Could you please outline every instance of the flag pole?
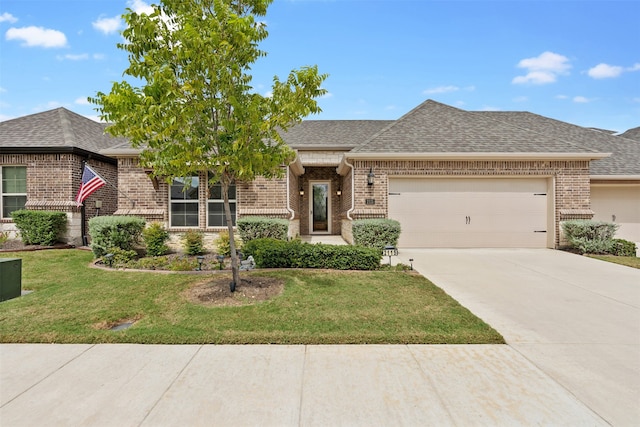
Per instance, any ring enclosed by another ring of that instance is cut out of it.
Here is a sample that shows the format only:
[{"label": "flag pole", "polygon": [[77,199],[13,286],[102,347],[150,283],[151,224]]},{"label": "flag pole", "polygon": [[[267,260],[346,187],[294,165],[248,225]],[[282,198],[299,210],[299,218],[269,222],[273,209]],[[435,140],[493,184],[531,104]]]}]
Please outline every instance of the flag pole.
[{"label": "flag pole", "polygon": [[[82,203],[81,206],[81,234],[82,246],[87,246],[88,243],[86,233],[86,212],[84,203]],[[86,164],[86,159],[83,159],[81,163],[81,177],[84,172],[84,171]]]}]

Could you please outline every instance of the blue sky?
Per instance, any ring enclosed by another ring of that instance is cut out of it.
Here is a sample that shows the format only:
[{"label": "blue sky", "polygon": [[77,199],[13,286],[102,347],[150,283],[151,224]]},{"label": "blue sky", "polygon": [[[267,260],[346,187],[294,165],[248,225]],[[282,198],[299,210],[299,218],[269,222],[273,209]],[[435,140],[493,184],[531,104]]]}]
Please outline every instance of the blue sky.
[{"label": "blue sky", "polygon": [[[265,19],[270,35],[260,46],[269,53],[253,67],[253,84],[257,92],[267,94],[274,75],[284,78],[292,68],[315,64],[330,77],[324,82],[329,94],[319,101],[323,111],[311,119],[397,119],[428,98],[467,110],[527,111],[580,125],[622,131],[640,125],[640,1],[517,1],[341,0],[275,0]],[[113,81],[120,81],[127,64],[126,53],[117,49],[122,23],[119,17],[127,7],[142,11],[151,1],[131,0],[3,0],[0,4],[0,121],[62,106],[93,119],[97,114],[85,99],[99,91],[108,92]]]}]

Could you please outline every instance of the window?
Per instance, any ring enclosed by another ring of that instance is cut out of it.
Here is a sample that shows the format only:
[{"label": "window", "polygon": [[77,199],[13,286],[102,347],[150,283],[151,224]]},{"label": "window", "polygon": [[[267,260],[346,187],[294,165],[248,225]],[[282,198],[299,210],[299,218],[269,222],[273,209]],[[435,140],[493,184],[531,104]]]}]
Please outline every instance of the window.
[{"label": "window", "polygon": [[196,176],[186,178],[174,178],[170,188],[170,223],[172,227],[198,227],[199,223],[199,178]]},{"label": "window", "polygon": [[13,211],[19,210],[24,208],[27,200],[27,194],[26,166],[2,166],[0,169],[0,192],[2,196],[0,200],[2,218],[10,218]]},{"label": "window", "polygon": [[[208,212],[208,216],[207,227],[215,227],[226,226],[226,220],[224,210],[224,203],[222,191],[222,186],[219,182],[209,187],[209,193],[207,206]],[[230,207],[232,218],[232,224],[236,226],[236,187],[235,183],[231,183],[228,191]]]}]

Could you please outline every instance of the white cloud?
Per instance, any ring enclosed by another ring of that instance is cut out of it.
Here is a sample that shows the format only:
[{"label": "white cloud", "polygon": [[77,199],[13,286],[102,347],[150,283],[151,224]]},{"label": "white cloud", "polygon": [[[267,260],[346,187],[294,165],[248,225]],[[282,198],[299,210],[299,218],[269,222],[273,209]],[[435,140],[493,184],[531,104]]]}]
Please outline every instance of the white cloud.
[{"label": "white cloud", "polygon": [[563,100],[565,99],[568,99],[568,96],[566,95],[559,94],[561,95],[556,95],[556,97],[554,98]]},{"label": "white cloud", "polygon": [[120,17],[118,16],[112,18],[102,17],[92,23],[92,26],[97,30],[101,32],[106,35],[118,32],[119,30],[123,28],[123,23]]},{"label": "white cloud", "polygon": [[526,96],[520,96],[513,99],[513,102],[519,103],[524,102],[526,102],[530,99]]},{"label": "white cloud", "polygon": [[591,102],[591,100],[583,96],[576,96],[573,98],[573,102],[578,103],[587,103]]},{"label": "white cloud", "polygon": [[497,107],[496,107],[485,105],[479,110],[482,111],[501,111],[501,108]]},{"label": "white cloud", "polygon": [[439,86],[424,90],[423,93],[424,95],[439,94],[456,92],[461,90],[466,91],[475,91],[476,87],[472,85],[461,88],[457,86],[453,85],[448,85],[446,86]]},{"label": "white cloud", "polygon": [[89,59],[89,55],[85,53],[83,54],[72,54],[58,55],[57,54],[56,59],[61,60],[65,60],[78,61],[87,60]]},{"label": "white cloud", "polygon": [[86,97],[79,97],[81,98],[77,98],[74,102],[74,104],[79,105],[90,105],[90,103],[87,99]]},{"label": "white cloud", "polygon": [[140,0],[128,0],[127,3],[128,8],[132,9],[135,12],[139,14],[146,14],[150,15],[153,11],[153,7],[144,1]]},{"label": "white cloud", "polygon": [[516,67],[528,70],[527,75],[515,77],[512,81],[513,84],[546,84],[555,82],[558,76],[566,74],[571,67],[568,58],[562,55],[547,51],[536,57],[526,58],[520,61]]},{"label": "white cloud", "polygon": [[591,77],[595,79],[616,78],[625,72],[632,72],[640,70],[640,63],[636,63],[630,67],[626,67],[611,65],[604,63],[600,63],[586,72]]},{"label": "white cloud", "polygon": [[5,22],[14,23],[18,21],[18,19],[9,13],[6,12],[1,15],[0,16],[0,22]]},{"label": "white cloud", "polygon": [[603,63],[601,63],[588,70],[587,74],[591,77],[595,79],[614,78],[620,76],[624,70],[623,67],[610,65]]},{"label": "white cloud", "polygon": [[328,99],[333,97],[334,96],[333,93],[329,92],[327,92],[318,99]]},{"label": "white cloud", "polygon": [[13,116],[2,114],[0,114],[0,122],[12,119],[14,118]]},{"label": "white cloud", "polygon": [[42,27],[28,26],[30,27],[14,28],[10,28],[6,33],[5,38],[8,40],[19,40],[23,41],[23,46],[30,47],[59,48],[67,46],[67,40],[65,34],[59,31],[50,29],[46,29]]},{"label": "white cloud", "polygon": [[426,95],[433,94],[438,94],[455,92],[461,89],[457,86],[451,85],[447,86],[441,86],[429,89],[428,89],[422,92]]},{"label": "white cloud", "polygon": [[95,60],[103,60],[107,57],[103,54],[93,54],[92,57]]},{"label": "white cloud", "polygon": [[0,87],[0,93],[5,93],[6,91],[6,89],[2,87]]}]

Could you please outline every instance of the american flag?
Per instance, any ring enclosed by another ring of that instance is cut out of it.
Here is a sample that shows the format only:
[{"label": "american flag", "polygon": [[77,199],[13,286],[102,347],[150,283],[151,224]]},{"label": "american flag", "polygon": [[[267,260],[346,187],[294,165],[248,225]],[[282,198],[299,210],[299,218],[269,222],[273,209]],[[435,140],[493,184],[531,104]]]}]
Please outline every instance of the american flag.
[{"label": "american flag", "polygon": [[91,168],[85,164],[82,176],[82,180],[76,199],[77,204],[79,207],[87,197],[98,189],[106,184],[106,181],[101,177]]}]

